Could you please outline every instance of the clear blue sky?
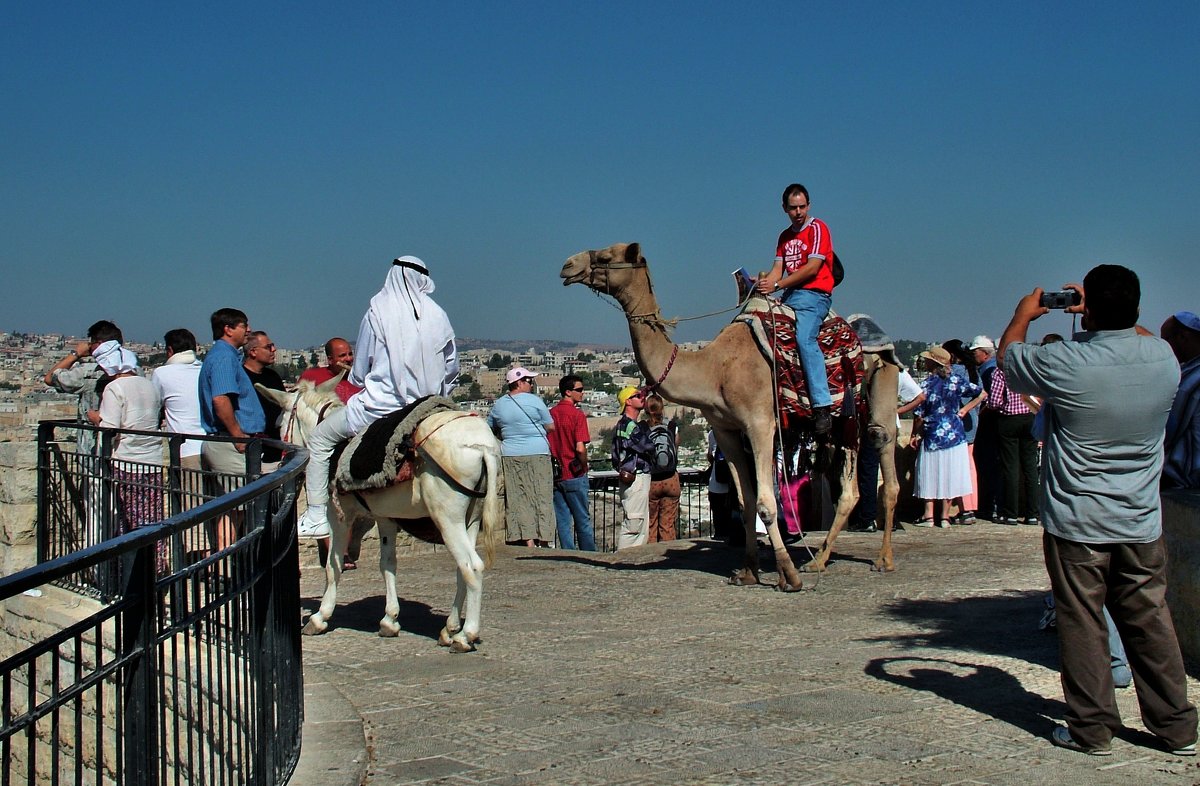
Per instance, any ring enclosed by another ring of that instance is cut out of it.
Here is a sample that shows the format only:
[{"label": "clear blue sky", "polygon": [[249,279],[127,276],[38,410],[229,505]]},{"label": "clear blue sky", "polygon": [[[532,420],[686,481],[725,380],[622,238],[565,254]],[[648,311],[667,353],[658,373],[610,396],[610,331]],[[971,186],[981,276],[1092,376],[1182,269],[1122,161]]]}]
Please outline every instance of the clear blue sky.
[{"label": "clear blue sky", "polygon": [[[336,333],[350,337],[395,255],[416,254],[430,265],[441,301],[460,335],[628,343],[624,318],[579,285],[564,290],[556,274],[569,254],[622,241],[641,241],[666,316],[722,309],[733,300],[732,268],[765,269],[786,219],[778,204],[783,186],[796,180],[810,187],[814,215],[827,220],[848,274],[833,303],[842,314],[865,310],[897,337],[934,340],[1000,331],[1018,298],[1038,284],[1054,289],[1102,261],[1130,264],[1143,278],[1143,322],[1155,329],[1176,308],[1200,309],[1196,262],[1200,239],[1200,2],[1156,3],[504,3],[6,3],[0,13],[0,330],[82,332],[94,319],[113,318],[133,340],[156,340],[169,328],[185,325],[206,339],[208,313],[223,305],[240,307],[285,347],[315,344]],[[728,319],[724,316],[680,327],[680,340],[713,337]],[[1070,329],[1066,318],[1056,314],[1034,324],[1037,333]]]}]

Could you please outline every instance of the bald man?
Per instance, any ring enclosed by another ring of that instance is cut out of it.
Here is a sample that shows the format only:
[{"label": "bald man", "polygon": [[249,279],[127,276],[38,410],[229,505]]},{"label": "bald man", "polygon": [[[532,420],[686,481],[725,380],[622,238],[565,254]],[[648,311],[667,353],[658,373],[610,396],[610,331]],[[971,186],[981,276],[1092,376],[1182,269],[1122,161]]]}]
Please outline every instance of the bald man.
[{"label": "bald man", "polygon": [[1160,335],[1171,347],[1181,367],[1181,379],[1167,423],[1164,449],[1165,459],[1162,481],[1163,488],[1200,488],[1200,316],[1188,311],[1180,311],[1168,318],[1161,327]]},{"label": "bald man", "polygon": [[[313,367],[302,373],[300,379],[311,381],[314,385],[318,385],[338,375],[349,371],[353,364],[354,358],[354,351],[350,344],[344,338],[336,337],[327,341],[324,346],[327,363],[325,367]],[[348,378],[344,378],[337,384],[336,393],[344,404],[354,395],[363,389],[349,382]]]}]

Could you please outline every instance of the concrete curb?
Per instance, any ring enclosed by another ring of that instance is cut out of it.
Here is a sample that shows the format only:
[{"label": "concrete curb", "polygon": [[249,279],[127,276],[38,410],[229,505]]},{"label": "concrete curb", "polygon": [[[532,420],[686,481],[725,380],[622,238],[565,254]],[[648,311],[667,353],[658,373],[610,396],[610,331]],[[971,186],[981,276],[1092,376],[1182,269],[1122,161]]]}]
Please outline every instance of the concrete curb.
[{"label": "concrete curb", "polygon": [[295,771],[288,786],[361,786],[365,778],[369,761],[362,718],[354,706],[341,691],[317,669],[305,669],[305,716],[301,754]]}]

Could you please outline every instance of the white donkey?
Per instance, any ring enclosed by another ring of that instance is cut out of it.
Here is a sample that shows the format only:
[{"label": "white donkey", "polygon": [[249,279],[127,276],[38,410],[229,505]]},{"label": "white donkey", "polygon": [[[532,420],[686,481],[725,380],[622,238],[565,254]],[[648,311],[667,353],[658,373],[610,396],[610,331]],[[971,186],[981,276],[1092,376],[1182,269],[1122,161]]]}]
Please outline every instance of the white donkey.
[{"label": "white donkey", "polygon": [[[309,618],[303,633],[313,635],[324,633],[335,608],[338,582],[352,522],[361,514],[373,518],[378,525],[381,545],[380,568],[385,583],[386,607],[378,635],[397,636],[400,629],[397,619],[399,608],[396,586],[396,532],[410,522],[419,530],[421,520],[431,518],[458,567],[457,593],[438,643],[459,652],[473,651],[479,638],[483,571],[492,561],[494,534],[503,530],[503,507],[500,496],[500,444],[483,419],[466,413],[441,411],[423,420],[412,437],[419,457],[412,479],[385,489],[335,494],[331,508],[332,544],[326,567],[327,584],[319,610]],[[308,435],[332,408],[343,406],[334,389],[340,377],[317,386],[303,380],[295,393],[256,387],[278,404],[284,413],[281,431],[287,441],[304,446]],[[482,527],[485,560],[481,560],[475,546]]]}]

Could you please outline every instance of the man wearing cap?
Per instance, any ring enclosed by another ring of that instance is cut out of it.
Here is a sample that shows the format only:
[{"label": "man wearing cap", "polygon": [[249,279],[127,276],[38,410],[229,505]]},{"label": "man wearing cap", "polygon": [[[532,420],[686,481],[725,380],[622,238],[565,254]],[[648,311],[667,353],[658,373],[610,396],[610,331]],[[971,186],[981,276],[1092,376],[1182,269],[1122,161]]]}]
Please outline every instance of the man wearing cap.
[{"label": "man wearing cap", "polygon": [[618,404],[623,412],[614,429],[611,454],[613,468],[618,471],[623,515],[622,528],[617,541],[617,550],[645,544],[648,540],[650,471],[654,448],[647,426],[637,418],[644,405],[644,393],[636,387],[625,387],[618,394]]},{"label": "man wearing cap", "polygon": [[1168,318],[1161,327],[1160,335],[1171,347],[1181,367],[1181,380],[1167,421],[1165,439],[1165,461],[1162,480],[1163,488],[1200,488],[1200,316],[1188,311],[1180,311]]},{"label": "man wearing cap", "polygon": [[532,547],[550,545],[556,529],[556,520],[552,498],[554,481],[550,457],[551,453],[548,432],[553,432],[556,426],[543,400],[533,392],[536,374],[522,367],[515,367],[506,373],[507,393],[496,401],[487,418],[488,425],[500,437],[506,501],[507,541]]},{"label": "man wearing cap", "polygon": [[323,538],[332,532],[327,518],[329,463],[337,445],[378,419],[421,397],[432,395],[449,396],[455,386],[459,369],[454,332],[445,311],[429,296],[436,288],[423,261],[414,256],[402,256],[393,261],[383,288],[371,299],[369,308],[362,320],[356,345],[358,350],[349,374],[350,382],[365,389],[320,423],[309,438],[310,459],[306,471],[308,507],[298,523],[299,538]]},{"label": "man wearing cap", "polygon": [[[979,417],[973,454],[977,473],[978,497],[978,514],[990,521],[994,522],[1002,493],[1002,489],[998,456],[997,413],[990,401],[979,408]],[[985,335],[978,335],[967,346],[973,353],[977,364],[981,385],[985,391],[989,391],[993,374],[997,367],[994,341]]]},{"label": "man wearing cap", "polygon": [[1041,303],[1040,287],[1021,299],[1000,343],[1000,363],[1010,389],[1017,393],[1041,397],[1050,405],[1041,478],[1045,560],[1055,600],[1066,725],[1054,729],[1050,740],[1058,746],[1093,755],[1110,755],[1113,731],[1123,727],[1115,698],[1103,607],[1107,607],[1126,646],[1142,720],[1165,749],[1178,756],[1195,756],[1198,713],[1187,697],[1187,677],[1166,597],[1166,555],[1162,534],[1159,480],[1163,464],[1164,429],[1179,379],[1178,364],[1168,343],[1136,329],[1141,287],[1135,272],[1119,265],[1101,265],[1089,271],[1082,285],[1067,285],[1081,293],[1081,303],[1066,310],[1081,314],[1084,331],[1072,340],[1041,345],[1025,342],[1030,322],[1049,312]]}]

